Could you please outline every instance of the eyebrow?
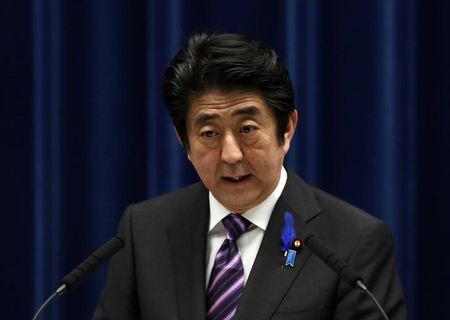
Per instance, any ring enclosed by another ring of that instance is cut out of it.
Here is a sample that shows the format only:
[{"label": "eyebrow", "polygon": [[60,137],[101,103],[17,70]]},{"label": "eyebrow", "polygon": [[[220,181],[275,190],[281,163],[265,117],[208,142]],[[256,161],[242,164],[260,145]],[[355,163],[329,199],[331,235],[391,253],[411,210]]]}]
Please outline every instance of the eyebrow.
[{"label": "eyebrow", "polygon": [[261,110],[254,106],[249,106],[247,107],[241,108],[237,110],[232,113],[232,116],[238,116],[242,115],[253,116],[261,115]]},{"label": "eyebrow", "polygon": [[197,127],[199,127],[203,125],[209,121],[214,119],[218,118],[218,115],[216,114],[211,114],[201,113],[203,114],[199,114],[194,120],[194,125]]},{"label": "eyebrow", "polygon": [[[254,116],[261,115],[261,110],[254,106],[247,106],[249,107],[244,107],[239,109],[232,112],[231,116],[233,117],[245,115],[250,116]],[[200,113],[194,120],[194,125],[198,127],[203,125],[209,121],[212,120],[219,118],[220,117],[216,114]]]}]

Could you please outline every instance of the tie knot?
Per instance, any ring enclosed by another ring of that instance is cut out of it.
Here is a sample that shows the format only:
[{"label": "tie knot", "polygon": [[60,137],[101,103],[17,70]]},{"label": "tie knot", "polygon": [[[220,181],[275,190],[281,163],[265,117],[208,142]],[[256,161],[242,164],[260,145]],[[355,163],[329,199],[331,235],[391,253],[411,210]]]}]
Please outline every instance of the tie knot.
[{"label": "tie knot", "polygon": [[241,234],[247,230],[251,223],[246,219],[239,214],[237,214],[231,213],[222,220],[222,222],[224,226],[227,231],[227,239],[233,240],[237,240],[240,236]]}]

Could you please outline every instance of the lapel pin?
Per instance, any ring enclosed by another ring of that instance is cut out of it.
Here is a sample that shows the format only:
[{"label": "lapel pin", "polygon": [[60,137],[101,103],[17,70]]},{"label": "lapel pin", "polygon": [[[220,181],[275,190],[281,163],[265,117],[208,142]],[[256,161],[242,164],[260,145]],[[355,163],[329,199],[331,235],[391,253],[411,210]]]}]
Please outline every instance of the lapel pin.
[{"label": "lapel pin", "polygon": [[292,242],[292,246],[293,250],[294,250],[298,253],[300,253],[303,249],[304,245],[304,241],[299,238],[295,238]]}]

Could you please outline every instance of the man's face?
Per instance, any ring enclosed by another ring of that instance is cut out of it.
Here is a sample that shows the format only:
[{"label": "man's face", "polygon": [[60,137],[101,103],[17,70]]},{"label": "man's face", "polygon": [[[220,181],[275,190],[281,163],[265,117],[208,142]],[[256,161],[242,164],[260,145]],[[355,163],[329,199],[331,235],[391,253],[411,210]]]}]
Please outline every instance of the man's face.
[{"label": "man's face", "polygon": [[287,153],[295,128],[297,120],[297,113],[293,112],[290,117],[287,130],[284,135],[285,141],[281,146],[276,135],[277,130],[275,117],[271,108],[267,106],[260,94],[253,92],[211,90],[202,95],[192,98],[186,120],[189,145],[188,158],[192,163],[203,182],[219,202],[232,212],[244,212],[254,207],[266,199],[273,191],[278,183],[285,154]]}]

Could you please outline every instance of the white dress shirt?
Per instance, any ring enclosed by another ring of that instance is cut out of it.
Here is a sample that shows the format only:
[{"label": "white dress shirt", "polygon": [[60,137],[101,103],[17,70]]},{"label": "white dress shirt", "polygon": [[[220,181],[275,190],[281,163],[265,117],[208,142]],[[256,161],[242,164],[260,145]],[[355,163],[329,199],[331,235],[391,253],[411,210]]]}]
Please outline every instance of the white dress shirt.
[{"label": "white dress shirt", "polygon": [[[268,198],[258,205],[242,214],[242,216],[249,220],[252,224],[249,229],[240,236],[237,241],[237,246],[241,256],[244,271],[245,281],[247,281],[249,275],[261,243],[270,218],[275,205],[279,198],[283,190],[287,180],[287,173],[283,166],[282,168],[279,181],[277,186]],[[207,238],[206,260],[207,264],[206,269],[206,286],[208,286],[210,276],[214,263],[216,255],[226,237],[226,231],[221,220],[231,213],[226,208],[217,201],[210,191],[209,193],[210,211],[210,220]]]}]

